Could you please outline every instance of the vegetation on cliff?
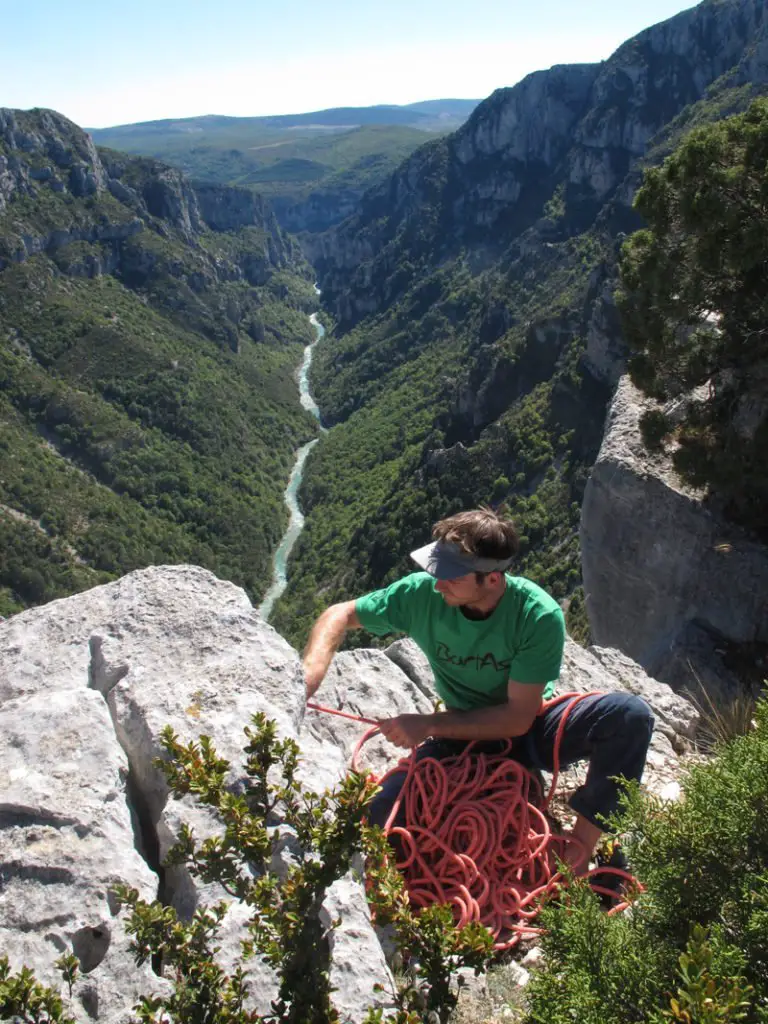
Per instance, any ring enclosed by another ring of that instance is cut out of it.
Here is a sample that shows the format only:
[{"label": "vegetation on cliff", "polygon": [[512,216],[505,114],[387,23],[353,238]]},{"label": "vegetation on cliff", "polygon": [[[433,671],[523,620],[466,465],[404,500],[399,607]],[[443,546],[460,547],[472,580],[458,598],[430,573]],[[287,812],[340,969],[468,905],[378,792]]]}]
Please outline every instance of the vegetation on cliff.
[{"label": "vegetation on cliff", "polygon": [[[281,499],[296,447],[312,436],[317,426],[298,405],[294,371],[312,334],[307,317],[315,302],[307,267],[272,223],[247,223],[229,232],[211,230],[201,219],[194,194],[182,177],[162,165],[88,150],[83,132],[56,114],[17,114],[0,134],[0,157],[17,169],[0,213],[0,615],[58,597],[144,565],[180,562],[198,563],[244,586],[256,600],[270,582],[271,556],[288,519]],[[238,197],[234,192],[223,197],[236,209]]]},{"label": "vegetation on cliff", "polygon": [[[242,935],[242,956],[226,970],[218,959],[217,938],[227,905],[199,906],[190,921],[179,920],[173,908],[141,900],[137,891],[120,885],[117,896],[129,912],[126,923],[138,964],[155,956],[172,985],[161,993],[146,993],[135,1010],[140,1021],[210,1022],[214,1024],[338,1022],[328,974],[328,945],[334,925],[322,924],[318,911],[328,886],[348,870],[354,852],[366,852],[370,899],[380,921],[393,920],[400,952],[412,961],[394,990],[379,989],[388,1008],[371,1009],[366,1024],[447,1024],[458,997],[451,976],[463,964],[482,971],[489,960],[489,936],[478,925],[456,930],[447,906],[412,912],[396,871],[385,862],[386,840],[362,818],[374,789],[366,778],[351,773],[331,794],[309,793],[296,779],[298,748],[290,741],[277,741],[274,724],[257,715],[247,732],[247,787],[235,795],[224,785],[230,768],[207,739],[182,745],[169,729],[164,733],[165,760],[159,763],[175,795],[192,794],[214,811],[220,828],[203,842],[186,826],[168,859],[204,883],[221,882],[232,899],[245,902],[250,913]],[[768,703],[760,703],[750,732],[719,747],[711,761],[694,766],[685,781],[682,801],[669,803],[631,790],[620,823],[635,874],[644,890],[630,892],[631,911],[609,916],[586,884],[575,883],[542,911],[544,955],[520,1001],[504,1017],[529,1024],[707,1024],[766,1024],[768,1008]],[[14,975],[0,956],[0,1014],[46,1024],[72,1024],[68,999],[38,984],[28,967]],[[258,955],[276,971],[280,991],[266,1017],[246,1009],[248,960]],[[299,840],[288,871],[273,868],[280,841],[277,819]],[[78,960],[66,951],[58,963],[70,987],[78,983]]]},{"label": "vegetation on cliff", "polygon": [[[667,405],[644,415],[643,432],[650,446],[673,443],[673,464],[694,486],[705,487],[724,504],[726,514],[768,539],[768,194],[768,100],[756,100],[746,113],[693,131],[661,168],[649,170],[634,204],[649,225],[626,242],[621,270],[623,289],[621,302],[626,336],[636,353],[629,366],[634,382],[647,393]],[[682,399],[682,414],[674,416],[669,400]]]}]

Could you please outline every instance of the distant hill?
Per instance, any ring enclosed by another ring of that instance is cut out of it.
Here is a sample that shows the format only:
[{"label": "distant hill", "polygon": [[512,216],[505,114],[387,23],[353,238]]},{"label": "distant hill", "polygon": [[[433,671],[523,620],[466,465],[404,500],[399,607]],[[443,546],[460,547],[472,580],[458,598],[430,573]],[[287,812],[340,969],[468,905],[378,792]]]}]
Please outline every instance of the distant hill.
[{"label": "distant hill", "polygon": [[134,137],[146,134],[166,135],[172,133],[204,132],[212,135],[222,131],[248,131],[271,128],[286,129],[298,127],[308,128],[339,127],[349,128],[367,125],[403,125],[428,131],[437,128],[455,128],[463,123],[479,103],[479,99],[440,99],[419,102],[407,105],[378,105],[366,107],[343,107],[296,114],[249,117],[234,117],[219,115],[208,115],[179,119],[166,119],[115,126],[102,129],[87,129],[97,144],[121,148],[118,144],[126,137]]},{"label": "distant hill", "polygon": [[379,183],[419,146],[436,134],[455,130],[466,120],[479,101],[446,99],[401,106],[346,107],[291,115],[260,117],[230,117],[215,115],[147,122],[90,130],[96,145],[160,159],[178,167],[194,179],[222,184],[233,184],[254,188],[272,201],[282,226],[293,231],[321,231],[347,217],[367,189]]}]

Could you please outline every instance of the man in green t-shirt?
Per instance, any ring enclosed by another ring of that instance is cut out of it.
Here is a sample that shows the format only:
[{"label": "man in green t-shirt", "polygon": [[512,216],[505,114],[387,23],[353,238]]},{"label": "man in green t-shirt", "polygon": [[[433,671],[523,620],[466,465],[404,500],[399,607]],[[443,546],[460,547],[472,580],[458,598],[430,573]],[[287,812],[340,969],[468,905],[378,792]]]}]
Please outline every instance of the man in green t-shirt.
[{"label": "man in green t-shirt", "polygon": [[[433,542],[411,554],[421,569],[386,588],[328,608],[316,622],[303,657],[308,699],[315,694],[347,630],[362,627],[379,636],[398,631],[411,636],[428,658],[445,711],[428,714],[404,714],[378,722],[383,735],[397,747],[418,748],[417,756],[453,757],[469,742],[482,743],[489,752],[514,739],[513,757],[532,768],[551,770],[555,737],[565,704],[542,710],[542,702],[553,695],[561,667],[565,635],[564,617],[558,604],[534,582],[508,574],[519,544],[513,523],[488,509],[479,509],[442,519],[432,530]],[[587,780],[570,798],[577,818],[572,833],[582,846],[568,846],[574,870],[585,870],[609,816],[618,806],[619,785],[614,778],[641,779],[654,720],[643,699],[625,692],[585,698],[569,714],[561,741],[560,765],[589,760]],[[384,825],[405,778],[394,774],[371,804],[371,820]]]}]

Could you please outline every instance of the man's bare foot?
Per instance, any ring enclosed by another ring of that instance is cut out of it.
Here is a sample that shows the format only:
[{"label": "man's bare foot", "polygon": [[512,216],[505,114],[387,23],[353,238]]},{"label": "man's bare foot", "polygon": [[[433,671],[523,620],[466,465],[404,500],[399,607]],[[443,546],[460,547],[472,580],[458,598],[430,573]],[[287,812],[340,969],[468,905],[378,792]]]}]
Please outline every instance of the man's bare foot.
[{"label": "man's bare foot", "polygon": [[602,835],[601,830],[581,815],[577,815],[572,831],[566,834],[569,839],[574,840],[566,845],[562,859],[567,863],[577,877],[586,874],[589,869],[589,863],[593,856],[599,840]]},{"label": "man's bare foot", "polygon": [[576,877],[586,874],[589,869],[590,855],[586,850],[581,842],[577,839],[573,833],[566,833],[567,838],[574,841],[568,842],[563,851],[562,858],[563,862],[567,865]]}]

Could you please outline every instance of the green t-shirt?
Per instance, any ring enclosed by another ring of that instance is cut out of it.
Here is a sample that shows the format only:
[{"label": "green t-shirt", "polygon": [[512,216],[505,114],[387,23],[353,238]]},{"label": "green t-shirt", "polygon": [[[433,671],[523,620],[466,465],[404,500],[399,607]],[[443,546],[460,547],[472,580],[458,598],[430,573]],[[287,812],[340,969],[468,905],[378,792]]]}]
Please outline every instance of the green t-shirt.
[{"label": "green t-shirt", "polygon": [[435,588],[435,579],[427,572],[416,572],[386,587],[357,599],[356,611],[362,626],[378,636],[397,631],[407,633],[424,652],[433,670],[437,692],[449,709],[462,710],[504,703],[507,699],[507,685],[510,680],[534,684],[546,683],[544,699],[553,695],[561,665],[565,634],[564,616],[557,602],[534,582],[506,574],[506,590],[501,600],[488,618],[477,620],[467,619],[458,607],[449,607]]}]

